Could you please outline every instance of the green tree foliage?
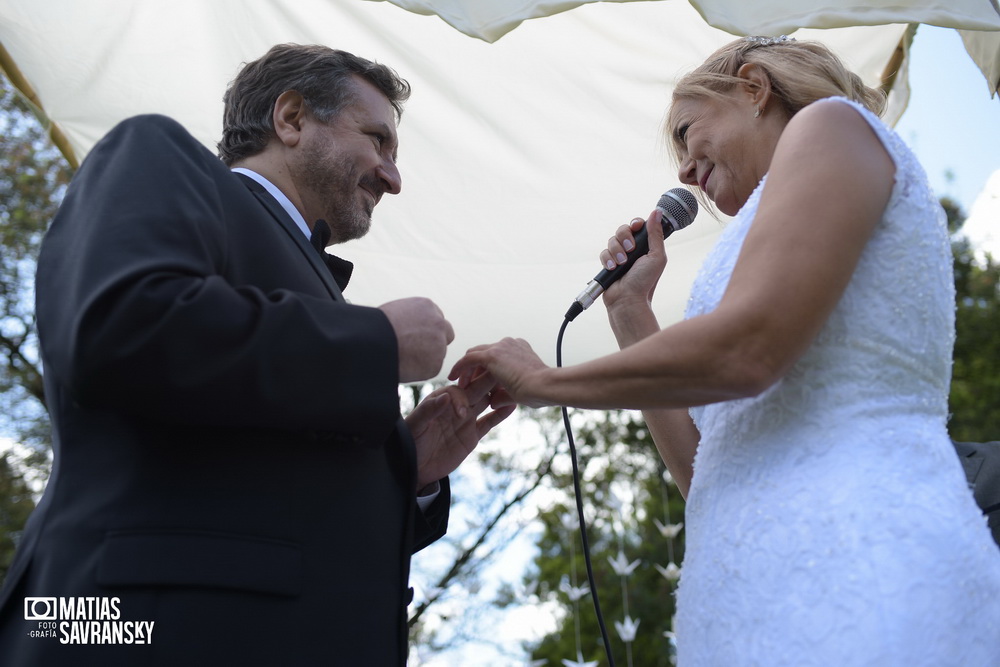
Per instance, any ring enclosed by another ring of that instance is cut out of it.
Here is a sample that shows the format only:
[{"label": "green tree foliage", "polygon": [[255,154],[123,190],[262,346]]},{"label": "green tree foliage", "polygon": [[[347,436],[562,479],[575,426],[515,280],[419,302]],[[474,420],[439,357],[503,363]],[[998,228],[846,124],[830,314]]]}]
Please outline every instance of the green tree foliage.
[{"label": "green tree foliage", "polygon": [[[521,413],[509,419],[500,429],[506,437],[491,433],[464,464],[451,476],[452,504],[448,534],[414,556],[410,582],[416,594],[408,610],[411,646],[410,664],[420,665],[427,661],[451,660],[447,664],[498,664],[518,664],[524,654],[521,647],[500,637],[497,625],[511,606],[524,606],[530,596],[517,583],[523,567],[517,563],[512,571],[508,557],[526,559],[532,540],[524,533],[538,525],[533,507],[540,496],[551,493],[553,461],[562,455],[556,450],[562,433],[547,413]],[[404,394],[404,411],[416,403],[432,386],[413,387],[408,401]]]},{"label": "green tree foliage", "polygon": [[25,524],[35,505],[30,487],[16,464],[12,463],[10,453],[0,454],[0,585],[5,579]]},{"label": "green tree foliage", "polygon": [[39,360],[33,301],[34,267],[43,234],[55,213],[71,174],[68,163],[52,145],[28,104],[18,96],[6,78],[0,75],[0,436],[26,445],[0,455],[0,581],[5,576],[25,522],[34,507],[31,482],[43,483],[47,475],[50,432]]},{"label": "green tree foliage", "polygon": [[[967,239],[959,235],[953,243],[956,296],[956,339],[952,382],[949,400],[950,419],[949,430],[952,437],[959,441],[979,441],[1000,440],[1000,266],[989,254],[979,258]],[[941,202],[948,216],[949,227],[954,232],[959,232],[966,216],[957,203],[945,197]]]},{"label": "green tree foliage", "polygon": [[[665,469],[655,453],[653,443],[641,420],[628,412],[586,414],[588,422],[578,418],[577,431],[581,481],[591,557],[599,602],[617,665],[669,666],[672,647],[669,637],[674,609],[673,591],[677,582],[664,575],[672,563],[679,566],[683,556],[683,533],[672,539],[661,533],[661,526],[676,525],[683,520],[683,500],[673,483],[665,483]],[[566,502],[555,504],[539,516],[545,527],[533,572],[528,575],[529,583],[537,579],[540,600],[557,601],[564,610],[558,630],[530,649],[533,658],[561,666],[563,660],[578,660],[578,650],[584,660],[606,664],[603,641],[592,598],[589,594],[574,602],[569,588],[589,587],[580,534],[573,522],[578,514],[572,497],[573,479],[568,471],[554,475],[554,487],[568,490]],[[640,623],[633,643],[623,642],[615,623],[624,623],[627,618]],[[611,565],[611,559],[634,567],[628,576],[620,576]]]},{"label": "green tree foliage", "polygon": [[0,410],[5,418],[0,423],[0,432],[40,451],[47,449],[50,438],[38,352],[33,299],[34,267],[43,234],[55,213],[71,174],[67,161],[51,144],[28,104],[17,94],[5,78],[0,77],[0,219],[0,395]]}]

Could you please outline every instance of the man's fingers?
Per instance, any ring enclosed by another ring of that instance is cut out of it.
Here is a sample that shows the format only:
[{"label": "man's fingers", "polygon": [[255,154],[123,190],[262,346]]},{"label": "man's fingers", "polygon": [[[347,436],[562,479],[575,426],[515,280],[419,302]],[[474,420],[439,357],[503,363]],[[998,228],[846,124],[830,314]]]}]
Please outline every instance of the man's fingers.
[{"label": "man's fingers", "polygon": [[505,407],[498,409],[492,411],[477,421],[477,426],[478,434],[480,439],[490,432],[494,427],[498,425],[510,416],[516,409],[517,405],[510,405]]}]

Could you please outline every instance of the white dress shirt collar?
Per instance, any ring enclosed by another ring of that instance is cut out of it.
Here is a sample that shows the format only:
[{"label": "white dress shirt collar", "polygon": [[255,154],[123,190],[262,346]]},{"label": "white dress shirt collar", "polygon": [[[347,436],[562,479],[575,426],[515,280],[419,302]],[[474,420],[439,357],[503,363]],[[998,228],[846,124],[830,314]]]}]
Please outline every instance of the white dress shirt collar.
[{"label": "white dress shirt collar", "polygon": [[273,196],[305,235],[307,238],[311,238],[311,231],[303,216],[287,197],[287,196],[265,177],[249,169],[241,167],[232,168],[233,172],[242,174],[254,180],[265,188],[269,194]]}]

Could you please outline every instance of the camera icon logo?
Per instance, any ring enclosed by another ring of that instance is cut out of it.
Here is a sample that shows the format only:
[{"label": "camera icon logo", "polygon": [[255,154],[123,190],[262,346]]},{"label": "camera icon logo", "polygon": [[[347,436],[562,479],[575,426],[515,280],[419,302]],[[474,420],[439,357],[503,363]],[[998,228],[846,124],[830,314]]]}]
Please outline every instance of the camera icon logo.
[{"label": "camera icon logo", "polygon": [[57,620],[57,614],[58,606],[56,597],[26,597],[24,600],[24,619],[30,621],[46,621]]}]

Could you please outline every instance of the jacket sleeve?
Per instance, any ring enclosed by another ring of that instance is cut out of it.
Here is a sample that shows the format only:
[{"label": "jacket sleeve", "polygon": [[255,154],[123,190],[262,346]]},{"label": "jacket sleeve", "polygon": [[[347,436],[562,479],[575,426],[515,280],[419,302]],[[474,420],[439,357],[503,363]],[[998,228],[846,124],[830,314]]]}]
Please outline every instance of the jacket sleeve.
[{"label": "jacket sleeve", "polygon": [[430,506],[424,511],[417,510],[415,520],[413,553],[417,552],[445,535],[447,527],[451,502],[450,493],[450,483],[448,478],[440,480],[440,490],[438,495]]},{"label": "jacket sleeve", "polygon": [[[210,425],[333,430],[363,438],[384,438],[393,428],[399,411],[396,339],[391,326],[381,310],[334,301],[318,287],[310,287],[308,264],[300,252],[297,264],[266,245],[278,237],[257,240],[258,258],[244,257],[256,234],[275,233],[264,212],[241,219],[232,212],[233,182],[243,188],[223,164],[176,123],[158,115],[125,120],[94,148],[77,174],[44,243],[38,264],[36,299],[44,367],[76,402],[89,407],[115,409],[147,418]],[[257,285],[246,265],[251,262],[287,262],[288,287]]]}]

